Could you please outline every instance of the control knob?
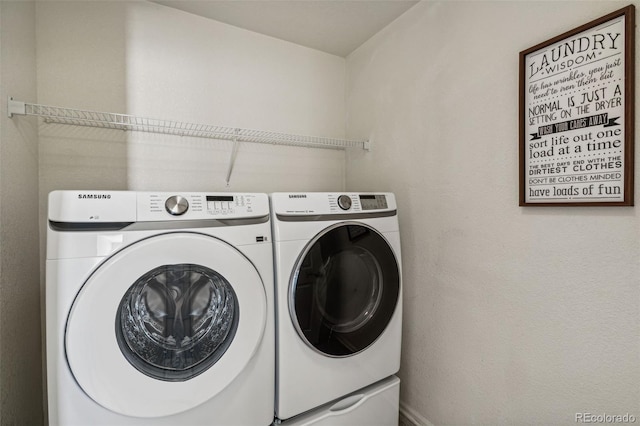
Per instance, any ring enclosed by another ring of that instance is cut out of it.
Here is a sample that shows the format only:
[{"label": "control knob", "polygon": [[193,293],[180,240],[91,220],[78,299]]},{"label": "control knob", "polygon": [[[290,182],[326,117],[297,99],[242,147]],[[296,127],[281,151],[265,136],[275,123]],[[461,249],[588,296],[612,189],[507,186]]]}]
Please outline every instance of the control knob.
[{"label": "control knob", "polygon": [[351,208],[352,202],[351,198],[346,195],[342,195],[338,197],[338,206],[343,210],[348,210]]},{"label": "control knob", "polygon": [[178,216],[183,214],[189,209],[189,204],[186,198],[179,195],[175,195],[168,198],[165,202],[165,208],[170,215]]}]

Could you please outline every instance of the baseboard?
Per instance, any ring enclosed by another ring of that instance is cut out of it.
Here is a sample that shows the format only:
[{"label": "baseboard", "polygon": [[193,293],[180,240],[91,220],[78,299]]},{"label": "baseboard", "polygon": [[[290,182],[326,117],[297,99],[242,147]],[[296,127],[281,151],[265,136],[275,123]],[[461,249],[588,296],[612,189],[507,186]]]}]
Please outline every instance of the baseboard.
[{"label": "baseboard", "polygon": [[434,426],[433,424],[421,415],[401,401],[400,406],[399,426]]}]

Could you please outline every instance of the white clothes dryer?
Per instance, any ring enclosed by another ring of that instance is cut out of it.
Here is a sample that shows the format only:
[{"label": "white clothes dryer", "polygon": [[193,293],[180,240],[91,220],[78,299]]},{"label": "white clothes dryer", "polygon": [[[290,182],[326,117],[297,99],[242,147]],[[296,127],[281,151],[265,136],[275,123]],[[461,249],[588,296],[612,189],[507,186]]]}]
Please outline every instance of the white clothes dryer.
[{"label": "white clothes dryer", "polygon": [[401,259],[399,228],[395,198],[391,193],[276,193],[271,195],[276,282],[277,341],[276,370],[276,418],[284,420],[317,407],[393,375],[399,370],[402,315]]},{"label": "white clothes dryer", "polygon": [[192,193],[179,194],[120,191],[53,191],[49,197],[46,274],[46,301],[48,412],[50,425],[270,425],[274,419],[274,375],[273,266],[268,197],[264,194]]}]

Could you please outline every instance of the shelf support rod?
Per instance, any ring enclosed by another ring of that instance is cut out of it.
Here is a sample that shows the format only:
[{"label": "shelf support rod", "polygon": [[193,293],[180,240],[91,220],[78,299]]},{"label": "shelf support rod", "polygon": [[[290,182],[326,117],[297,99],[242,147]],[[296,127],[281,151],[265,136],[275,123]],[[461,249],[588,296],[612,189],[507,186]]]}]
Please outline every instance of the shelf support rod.
[{"label": "shelf support rod", "polygon": [[[152,119],[121,114],[65,108],[15,101],[12,97],[8,97],[7,110],[10,119],[17,115],[29,115],[42,117],[45,123],[50,123],[101,128],[127,130],[184,136],[193,136],[214,139],[234,140],[233,151],[227,175],[227,183],[229,182],[237,151],[239,142],[263,143],[279,145],[289,145],[316,148],[346,149],[353,147],[360,147],[367,151],[371,151],[371,141],[344,140],[331,138],[321,138],[227,127],[194,124]],[[191,133],[195,126],[196,131]]]},{"label": "shelf support rod", "polygon": [[225,182],[227,187],[229,187],[230,178],[232,173],[233,168],[237,154],[239,144],[238,139],[239,129],[234,129],[233,145],[226,176]]},{"label": "shelf support rod", "polygon": [[12,118],[14,114],[25,115],[26,115],[26,106],[25,102],[15,101],[12,97],[8,97],[8,118]]}]

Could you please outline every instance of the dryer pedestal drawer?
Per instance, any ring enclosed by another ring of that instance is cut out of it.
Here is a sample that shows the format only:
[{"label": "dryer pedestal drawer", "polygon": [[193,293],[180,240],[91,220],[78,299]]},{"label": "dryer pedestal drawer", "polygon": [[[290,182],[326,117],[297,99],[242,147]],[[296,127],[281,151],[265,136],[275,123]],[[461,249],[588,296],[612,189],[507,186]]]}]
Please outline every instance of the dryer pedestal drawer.
[{"label": "dryer pedestal drawer", "polygon": [[295,417],[280,424],[284,426],[351,426],[356,425],[379,426],[394,426],[398,425],[400,379],[393,376],[379,382],[311,411]]}]

